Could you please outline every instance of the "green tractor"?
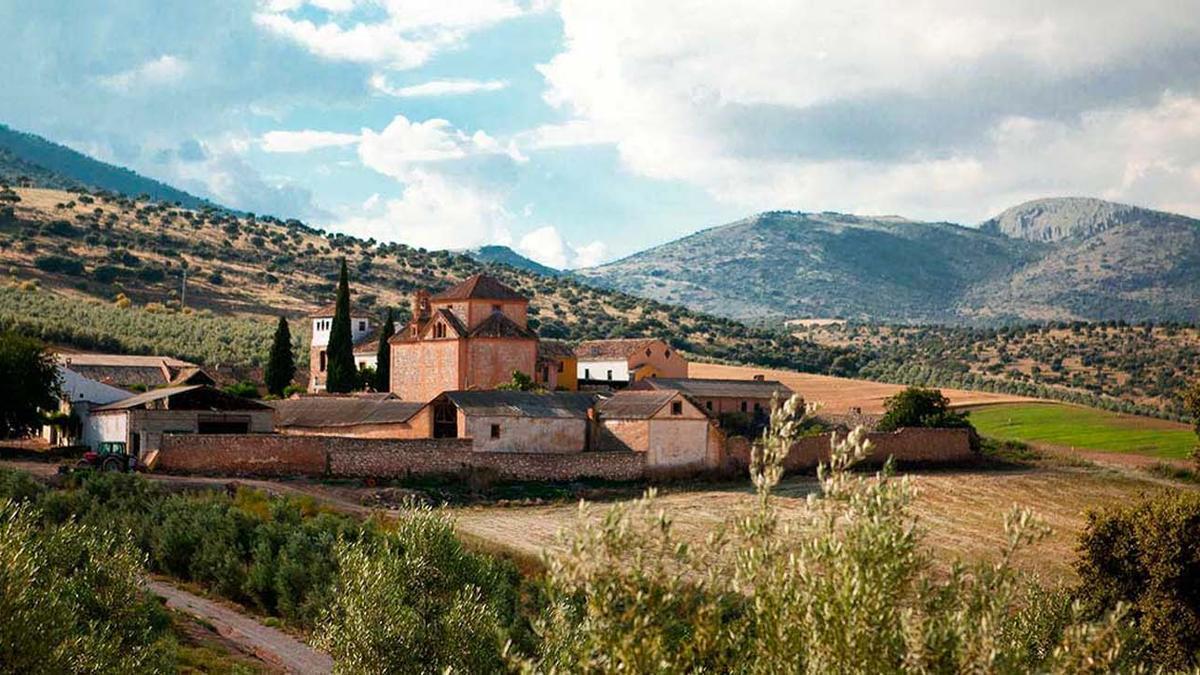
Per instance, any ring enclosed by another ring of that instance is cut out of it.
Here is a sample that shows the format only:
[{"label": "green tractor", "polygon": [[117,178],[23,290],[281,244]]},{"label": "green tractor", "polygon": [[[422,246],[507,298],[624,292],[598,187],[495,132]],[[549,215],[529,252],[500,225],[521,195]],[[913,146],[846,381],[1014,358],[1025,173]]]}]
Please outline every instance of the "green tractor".
[{"label": "green tractor", "polygon": [[127,452],[126,442],[100,442],[95,451],[86,452],[75,467],[79,469],[97,469],[107,472],[133,472],[137,467],[137,458]]}]

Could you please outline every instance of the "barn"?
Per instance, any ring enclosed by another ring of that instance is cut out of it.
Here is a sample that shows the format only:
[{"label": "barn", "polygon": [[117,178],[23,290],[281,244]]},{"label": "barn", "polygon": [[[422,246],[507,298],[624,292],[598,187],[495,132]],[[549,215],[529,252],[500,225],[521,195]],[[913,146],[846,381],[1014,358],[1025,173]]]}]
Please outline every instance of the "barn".
[{"label": "barn", "polygon": [[719,463],[723,438],[713,418],[687,396],[676,390],[622,390],[599,402],[596,407],[598,426],[596,450],[628,450],[647,453],[647,466],[652,469],[692,469],[715,466]]}]

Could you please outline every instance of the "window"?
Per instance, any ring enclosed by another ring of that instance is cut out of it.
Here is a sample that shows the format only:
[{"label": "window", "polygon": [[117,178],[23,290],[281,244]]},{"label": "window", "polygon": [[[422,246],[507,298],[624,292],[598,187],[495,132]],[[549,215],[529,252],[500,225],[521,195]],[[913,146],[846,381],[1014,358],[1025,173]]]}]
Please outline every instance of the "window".
[{"label": "window", "polygon": [[746,401],[742,401],[740,404],[740,409],[742,413],[747,412],[748,406]]},{"label": "window", "polygon": [[557,372],[559,373],[563,373],[564,371],[564,362],[560,360],[557,364]]},{"label": "window", "polygon": [[713,409],[713,402],[710,400],[705,402],[706,409],[710,411]]},{"label": "window", "polygon": [[502,310],[502,305],[498,304],[493,304],[492,306],[492,310],[494,313],[497,312],[501,312]]},{"label": "window", "polygon": [[434,338],[442,338],[446,337],[446,328],[444,323],[439,323],[434,326]]},{"label": "window", "polygon": [[651,350],[652,349],[647,348],[645,351],[645,355],[648,357],[650,357],[652,353]]},{"label": "window", "polygon": [[682,401],[673,401],[671,405],[671,414],[677,416],[682,414],[683,410]]},{"label": "window", "polygon": [[492,424],[490,427],[490,436],[492,439],[496,439],[500,438],[500,433],[501,429],[499,424]]},{"label": "window", "polygon": [[366,331],[366,321],[362,320],[360,320],[358,325],[358,329],[361,333]]},{"label": "window", "polygon": [[584,373],[584,379],[587,380],[591,379],[590,376],[590,369],[585,368]]},{"label": "window", "polygon": [[671,351],[668,349],[666,350],[665,350],[664,354],[667,359],[669,359],[671,355]]},{"label": "window", "polygon": [[544,383],[549,381],[549,366],[543,366],[542,373],[542,378],[541,378]]},{"label": "window", "polygon": [[607,379],[611,381],[613,378],[613,371],[611,370],[607,370]]},{"label": "window", "polygon": [[319,372],[325,372],[327,367],[327,352],[323,350],[319,352]]}]

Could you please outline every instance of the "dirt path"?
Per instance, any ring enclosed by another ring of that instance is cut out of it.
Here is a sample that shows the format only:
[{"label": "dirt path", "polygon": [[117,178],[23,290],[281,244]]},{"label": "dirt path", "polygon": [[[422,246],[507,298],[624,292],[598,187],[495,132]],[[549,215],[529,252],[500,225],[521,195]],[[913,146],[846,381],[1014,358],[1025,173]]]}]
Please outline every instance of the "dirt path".
[{"label": "dirt path", "polygon": [[310,647],[281,631],[261,624],[253,619],[222,605],[198,596],[161,581],[150,579],[144,584],[149,591],[166,599],[168,606],[195,617],[212,625],[218,633],[264,661],[293,673],[332,673],[333,661],[329,656]]}]

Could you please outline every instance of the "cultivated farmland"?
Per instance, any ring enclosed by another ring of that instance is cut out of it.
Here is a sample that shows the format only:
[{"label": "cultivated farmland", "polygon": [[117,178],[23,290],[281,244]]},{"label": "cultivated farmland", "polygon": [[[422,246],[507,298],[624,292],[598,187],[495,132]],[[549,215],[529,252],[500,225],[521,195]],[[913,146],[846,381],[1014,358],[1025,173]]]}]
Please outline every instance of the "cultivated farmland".
[{"label": "cultivated farmland", "polygon": [[1188,425],[1150,418],[1115,413],[1080,406],[1052,403],[1023,403],[1025,404],[985,406],[972,411],[970,419],[982,435],[1007,440],[1099,451],[1141,454],[1167,459],[1185,459],[1196,445],[1196,435]]},{"label": "cultivated farmland", "polygon": [[[1015,505],[1030,507],[1054,529],[1050,537],[1022,554],[1018,566],[1056,580],[1071,580],[1077,538],[1085,523],[1087,510],[1125,502],[1138,495],[1161,489],[1165,483],[1141,475],[1088,464],[1069,466],[1043,462],[1036,466],[1015,470],[936,472],[910,476],[918,494],[913,509],[940,564],[946,564],[955,559],[988,559],[1000,550],[1003,542],[1003,516]],[[570,503],[529,506],[486,505],[454,509],[460,532],[525,555],[536,555],[556,544],[556,533],[576,522],[578,507]],[[755,497],[747,481],[745,485],[704,485],[665,489],[657,501],[679,532],[692,541],[700,541],[728,518],[750,508]],[[792,477],[780,484],[778,506],[785,517],[805,509],[805,497],[818,488],[813,477]],[[599,517],[605,510],[603,503],[590,506],[592,517]]]},{"label": "cultivated farmland", "polygon": [[[761,368],[750,366],[737,366],[694,362],[689,365],[689,376],[695,378],[738,379],[748,379],[758,375],[781,382],[804,397],[806,401],[820,403],[824,412],[843,413],[853,407],[860,407],[865,414],[882,413],[885,399],[905,389],[903,385]],[[951,389],[941,389],[955,408],[987,404],[1032,402],[1036,399],[1014,395]]]}]

